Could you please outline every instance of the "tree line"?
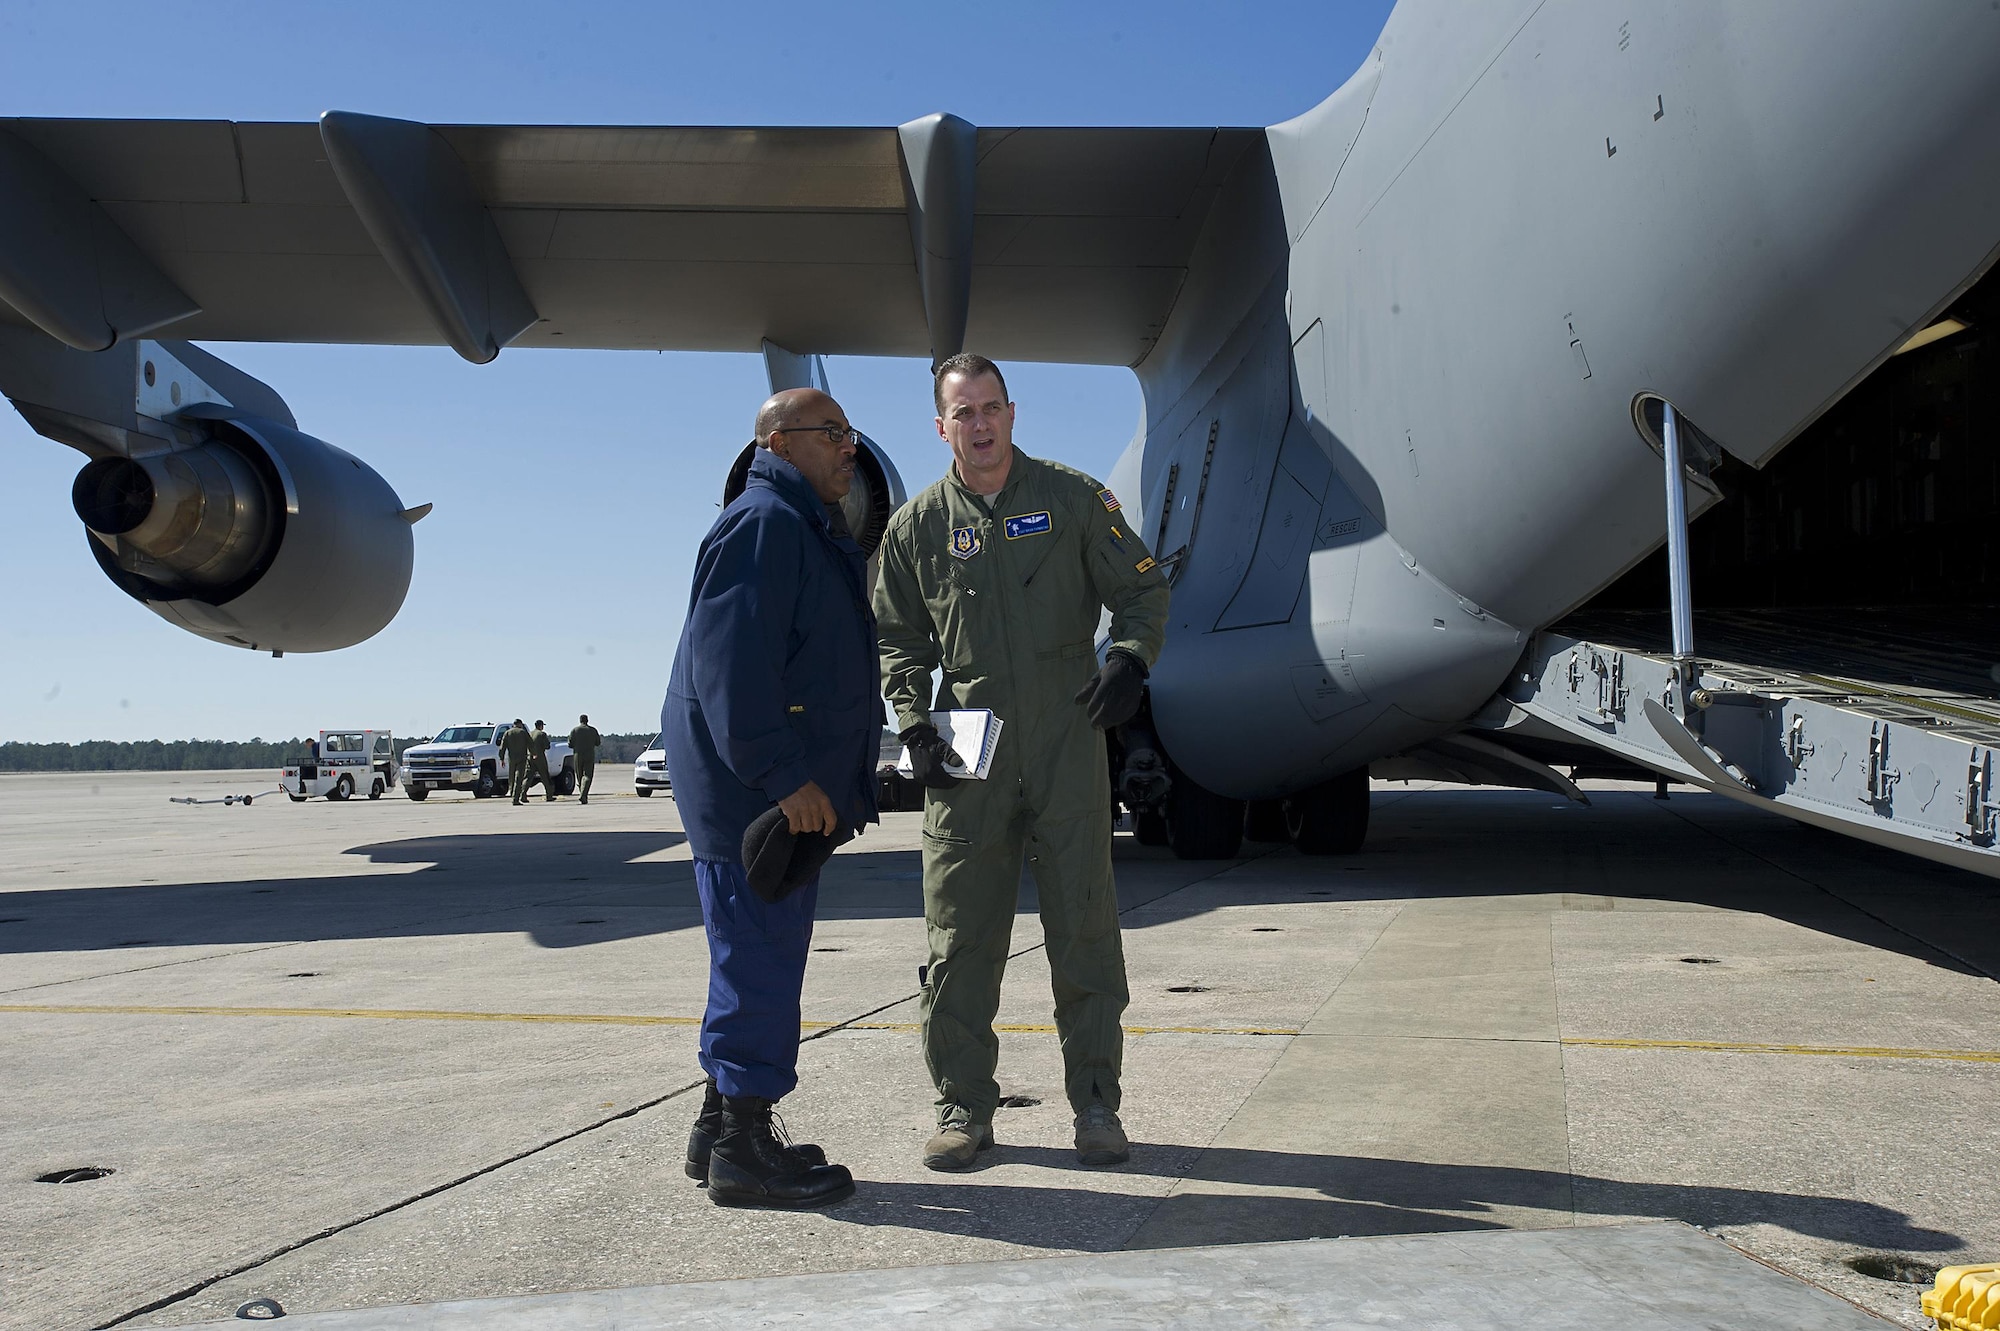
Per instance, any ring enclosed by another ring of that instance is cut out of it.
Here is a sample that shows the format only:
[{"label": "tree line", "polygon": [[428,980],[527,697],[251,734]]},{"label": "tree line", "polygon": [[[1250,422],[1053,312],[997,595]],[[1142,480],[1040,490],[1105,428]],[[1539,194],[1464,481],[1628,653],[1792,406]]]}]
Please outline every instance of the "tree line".
[{"label": "tree line", "polygon": [[[307,739],[266,740],[257,736],[247,741],[202,740],[88,741],[76,743],[0,743],[0,772],[164,771],[274,769],[295,765],[305,756]],[[632,762],[652,742],[653,734],[604,734],[599,763]],[[408,746],[430,742],[427,737],[396,738],[392,744],[399,760]]]}]

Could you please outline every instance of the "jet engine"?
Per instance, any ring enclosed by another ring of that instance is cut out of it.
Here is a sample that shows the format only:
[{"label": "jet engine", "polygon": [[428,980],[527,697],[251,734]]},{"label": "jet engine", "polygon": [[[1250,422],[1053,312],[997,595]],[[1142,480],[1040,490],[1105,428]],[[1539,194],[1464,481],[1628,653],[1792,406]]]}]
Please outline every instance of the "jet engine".
[{"label": "jet engine", "polygon": [[[852,536],[871,560],[885,534],[890,515],[908,499],[900,475],[882,447],[863,433],[856,449],[854,481],[848,494],[839,504]],[[725,506],[741,495],[758,445],[754,440],[737,455],[726,477],[722,496]]]},{"label": "jet engine", "polygon": [[382,629],[399,610],[411,581],[414,544],[410,526],[430,508],[407,509],[382,476],[343,450],[265,418],[220,415],[204,421],[203,442],[132,456],[99,457],[86,465],[73,482],[72,499],[99,564],[116,585],[172,623],[217,642],[277,653],[331,651],[363,641]]}]

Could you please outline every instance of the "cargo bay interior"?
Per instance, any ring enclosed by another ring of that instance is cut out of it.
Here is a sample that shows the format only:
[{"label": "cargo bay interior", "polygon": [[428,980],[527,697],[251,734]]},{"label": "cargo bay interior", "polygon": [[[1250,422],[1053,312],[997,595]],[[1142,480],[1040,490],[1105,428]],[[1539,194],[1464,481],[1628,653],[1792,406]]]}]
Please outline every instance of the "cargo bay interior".
[{"label": "cargo bay interior", "polygon": [[[1710,477],[1724,497],[1689,526],[1695,654],[1762,668],[1840,677],[1899,691],[1915,688],[1955,709],[2000,723],[2000,331],[2000,266],[1976,283],[1929,332],[1944,334],[1891,357],[1808,427],[1761,471],[1720,453]],[[1655,652],[1669,648],[1667,555],[1662,548],[1558,626],[1558,632]]]}]

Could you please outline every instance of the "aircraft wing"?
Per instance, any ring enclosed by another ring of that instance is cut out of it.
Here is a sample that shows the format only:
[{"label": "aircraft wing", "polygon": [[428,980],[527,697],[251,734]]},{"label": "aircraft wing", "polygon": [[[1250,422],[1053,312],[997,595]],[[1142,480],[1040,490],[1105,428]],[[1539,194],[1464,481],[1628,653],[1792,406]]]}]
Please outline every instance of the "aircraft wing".
[{"label": "aircraft wing", "polygon": [[[36,324],[81,348],[147,332],[184,339],[453,345],[472,360],[487,360],[503,345],[755,351],[764,340],[821,353],[916,356],[974,346],[998,358],[1133,365],[1147,354],[1178,294],[1198,231],[1219,182],[1264,133],[1254,129],[978,128],[941,116],[897,128],[431,126],[335,113],[316,123],[0,119],[0,193],[31,199],[32,225],[0,217],[1,321]],[[59,275],[86,273],[135,272],[120,294],[66,291]],[[56,253],[97,226],[98,256]]]}]

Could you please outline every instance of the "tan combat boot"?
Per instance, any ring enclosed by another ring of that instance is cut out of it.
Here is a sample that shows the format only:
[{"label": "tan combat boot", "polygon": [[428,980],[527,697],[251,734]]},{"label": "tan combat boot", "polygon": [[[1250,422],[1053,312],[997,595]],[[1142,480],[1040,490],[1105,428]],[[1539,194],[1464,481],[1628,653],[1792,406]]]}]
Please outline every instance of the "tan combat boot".
[{"label": "tan combat boot", "polygon": [[1081,1164],[1088,1166],[1107,1166],[1127,1162],[1130,1153],[1128,1139],[1117,1114],[1101,1103],[1095,1103],[1075,1117],[1075,1144]]},{"label": "tan combat boot", "polygon": [[962,1171],[974,1165],[977,1153],[991,1149],[995,1144],[991,1124],[951,1121],[943,1125],[924,1147],[923,1162],[927,1168],[938,1171]]}]

